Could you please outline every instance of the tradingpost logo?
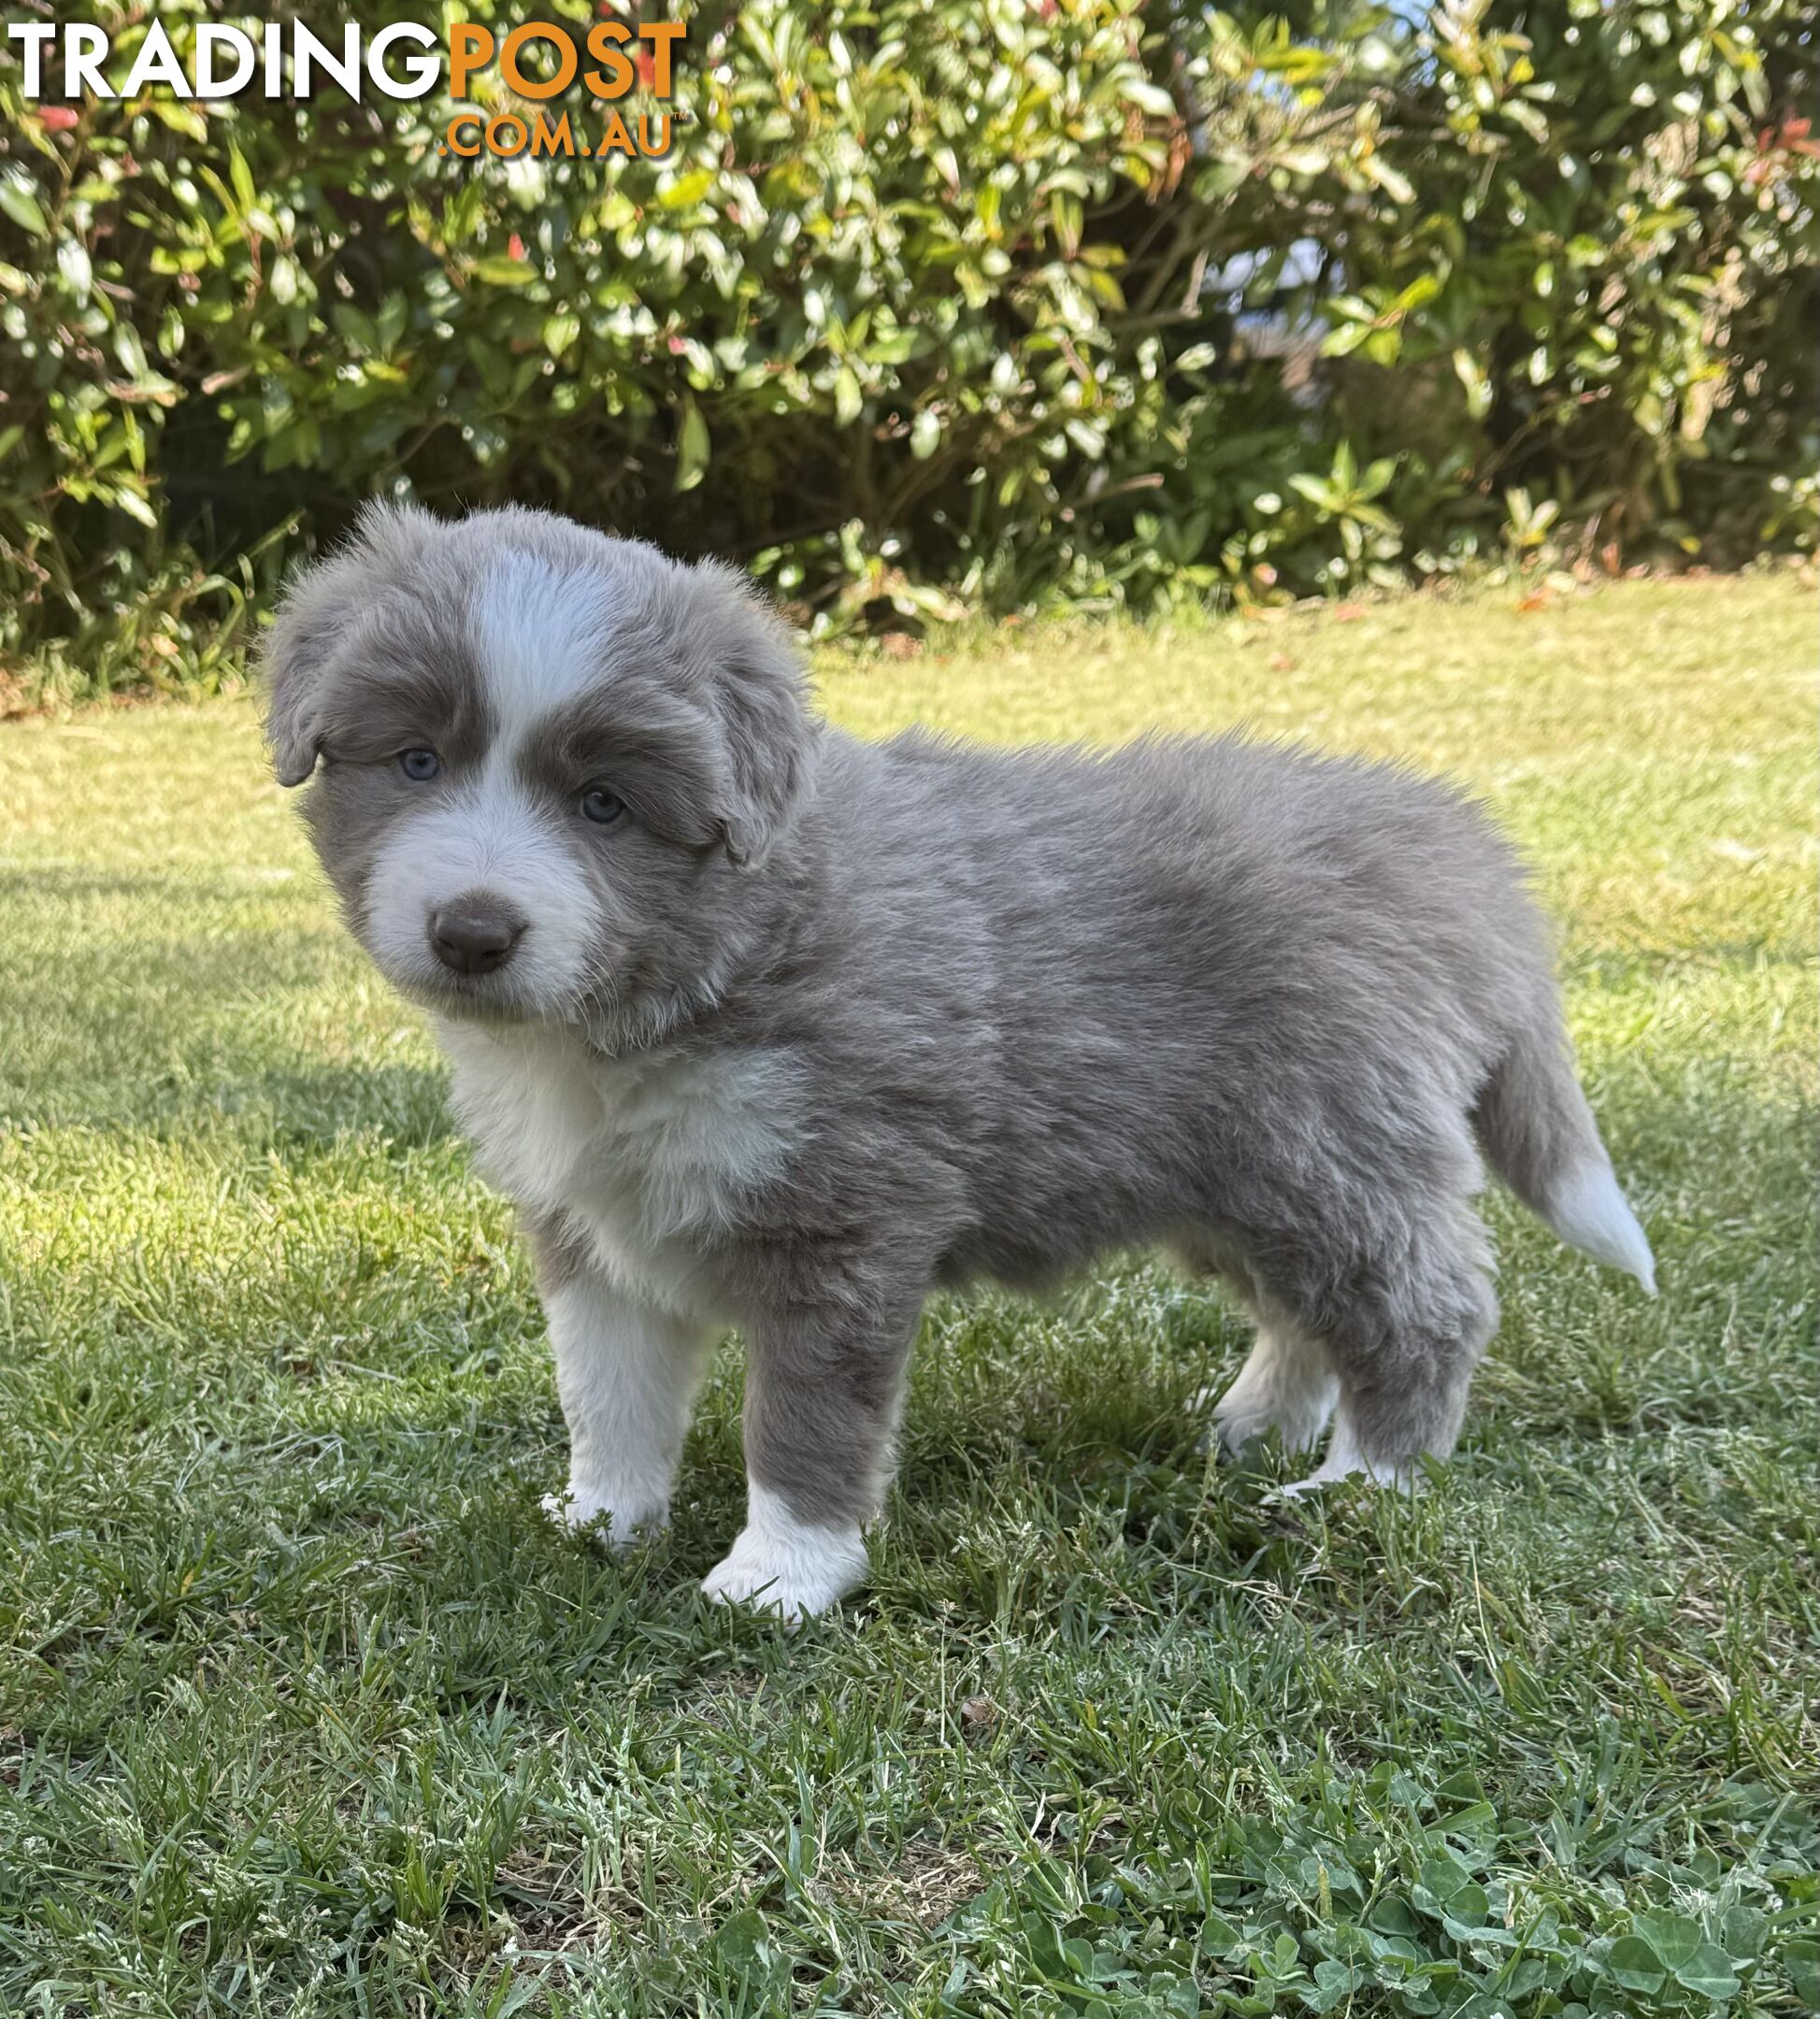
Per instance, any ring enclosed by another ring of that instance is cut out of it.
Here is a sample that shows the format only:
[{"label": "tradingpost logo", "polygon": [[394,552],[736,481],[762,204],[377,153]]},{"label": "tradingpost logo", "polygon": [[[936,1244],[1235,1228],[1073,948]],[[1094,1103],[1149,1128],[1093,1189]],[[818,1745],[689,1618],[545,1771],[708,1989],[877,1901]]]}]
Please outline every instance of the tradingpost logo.
[{"label": "tradingpost logo", "polygon": [[[131,100],[160,89],[192,102],[234,98],[253,90],[268,101],[307,102],[329,85],[355,99],[421,100],[443,83],[458,107],[442,131],[440,152],[448,156],[662,157],[671,145],[676,58],[687,29],[678,22],[624,21],[609,15],[582,29],[535,19],[504,30],[461,20],[443,27],[401,21],[370,32],[354,22],[342,27],[338,42],[296,21],[196,22],[179,47],[157,19],[117,59],[108,29],[82,21],[12,22],[6,31],[29,101]],[[552,102],[580,90],[591,109],[579,120]]]},{"label": "tradingpost logo", "polygon": [[[636,87],[666,108],[674,92],[674,49],[686,36],[682,24],[668,22],[626,23],[609,18],[592,24],[582,41],[560,24],[537,20],[512,28],[501,38],[484,25],[458,21],[450,28],[450,89],[457,101],[470,97],[474,79],[497,64],[499,79],[511,93],[538,107],[534,110],[458,111],[444,133],[443,151],[468,159],[478,155],[663,156],[671,144],[671,113],[637,110],[629,122],[618,104]],[[573,132],[567,110],[553,118],[540,107],[573,88],[578,82],[601,112],[591,132]]]}]

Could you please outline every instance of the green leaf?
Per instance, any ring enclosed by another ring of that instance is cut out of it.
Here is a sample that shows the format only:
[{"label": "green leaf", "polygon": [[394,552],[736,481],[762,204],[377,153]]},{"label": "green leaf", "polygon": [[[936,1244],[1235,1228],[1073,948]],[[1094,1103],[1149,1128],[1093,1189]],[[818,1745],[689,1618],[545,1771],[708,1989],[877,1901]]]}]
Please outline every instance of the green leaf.
[{"label": "green leaf", "polygon": [[1343,325],[1331,331],[1323,340],[1321,347],[1323,354],[1328,356],[1343,356],[1356,351],[1369,342],[1374,334],[1371,324],[1367,322]]},{"label": "green leaf", "polygon": [[695,400],[685,395],[678,441],[678,457],[675,488],[679,493],[693,489],[699,483],[710,459],[710,437],[708,424]]},{"label": "green leaf", "polygon": [[57,268],[70,293],[79,300],[87,300],[92,289],[93,270],[89,253],[80,241],[73,237],[64,237],[58,245],[56,255]]},{"label": "green leaf", "polygon": [[[1163,1998],[1164,2010],[1178,2019],[1200,2019],[1202,2009],[1198,1988],[1193,1976],[1183,1976],[1176,1979],[1168,1988]],[[1153,1979],[1153,1991],[1157,1986]]]},{"label": "green leaf", "polygon": [[257,205],[257,190],[250,168],[238,147],[230,142],[228,150],[230,179],[242,213],[251,212]]},{"label": "green leaf", "polygon": [[1489,412],[1493,399],[1493,389],[1488,376],[1476,357],[1463,347],[1452,351],[1451,359],[1455,371],[1466,393],[1469,415],[1474,419],[1482,419]]},{"label": "green leaf", "polygon": [[136,490],[122,489],[114,494],[111,499],[113,505],[148,528],[155,528],[158,521],[150,502]]},{"label": "green leaf", "polygon": [[384,353],[390,353],[404,332],[408,320],[408,307],[403,293],[394,289],[387,294],[381,305],[377,320],[376,330],[379,349]]},{"label": "green leaf", "polygon": [[[1703,1944],[1700,1926],[1689,1917],[1668,1912],[1645,1912],[1634,1915],[1631,1933],[1647,1942],[1664,1967],[1672,1972],[1694,1955]],[[1510,494],[1513,500],[1521,498],[1526,509],[1528,501],[1526,492],[1513,490]],[[1540,510],[1531,517],[1531,523],[1543,523]]]},{"label": "green leaf", "polygon": [[1176,113],[1175,102],[1167,90],[1148,80],[1128,79],[1121,87],[1120,94],[1124,100],[1152,117],[1168,119]]},{"label": "green leaf", "polygon": [[1739,1902],[1727,1909],[1723,1918],[1720,1932],[1720,1941],[1727,1955],[1735,1964],[1741,1960],[1753,1960],[1761,1955],[1769,1931],[1769,1918],[1757,1908]]},{"label": "green leaf", "polygon": [[1347,1965],[1332,1959],[1322,1959],[1313,1965],[1314,1992],[1301,1994],[1301,2001],[1310,2011],[1323,2014],[1333,2011],[1342,1999],[1353,1994],[1357,1983],[1354,1973]]},{"label": "green leaf", "polygon": [[1542,146],[1549,145],[1550,130],[1546,115],[1541,109],[1521,98],[1512,97],[1506,100],[1503,107],[1505,114],[1524,130],[1532,140]]},{"label": "green leaf", "polygon": [[1782,1944],[1782,1961],[1789,1976],[1791,1986],[1798,1998],[1810,2006],[1820,2009],[1820,1942],[1798,1939]]},{"label": "green leaf", "polygon": [[697,204],[713,186],[714,176],[711,170],[698,169],[679,177],[660,192],[659,203],[666,210],[684,208]]},{"label": "green leaf", "polygon": [[940,419],[933,409],[925,408],[917,413],[910,431],[910,443],[912,455],[917,461],[925,461],[934,453],[939,442],[941,432]]},{"label": "green leaf", "polygon": [[1211,1957],[1223,1958],[1240,1949],[1244,1939],[1240,1929],[1216,1912],[1210,1912],[1203,1922],[1199,1936],[1199,1946],[1202,1953]]},{"label": "green leaf", "polygon": [[1455,1889],[1446,1900],[1447,1914],[1455,1922],[1469,1927],[1476,1927],[1484,1922],[1489,1912],[1489,1901],[1483,1887],[1469,1879]]},{"label": "green leaf", "polygon": [[714,1938],[714,1948],[723,1962],[736,1973],[746,1975],[767,1965],[769,1947],[768,1927],[756,1910],[747,1909],[735,1913],[721,1926]]},{"label": "green leaf", "polygon": [[1730,1959],[1714,1944],[1702,1940],[1690,1957],[1672,1969],[1676,1981],[1690,1991],[1715,2000],[1728,1999],[1740,1989],[1740,1982]]},{"label": "green leaf", "polygon": [[1668,1974],[1652,1947],[1636,1935],[1627,1935],[1615,1940],[1606,1957],[1605,1966],[1612,1977],[1625,1989],[1644,1993],[1655,1993],[1666,1983]]},{"label": "green leaf", "polygon": [[1440,277],[1431,271],[1418,276],[1398,294],[1392,306],[1395,312],[1406,315],[1435,298],[1441,291],[1442,282]]},{"label": "green leaf", "polygon": [[49,236],[50,226],[32,183],[22,171],[14,170],[0,175],[0,210],[21,229],[39,237]]},{"label": "green leaf", "polygon": [[484,258],[475,262],[468,270],[472,277],[493,287],[514,289],[525,287],[538,277],[529,263],[501,255]]},{"label": "green leaf", "polygon": [[1395,168],[1379,154],[1375,152],[1364,158],[1362,165],[1365,173],[1369,179],[1398,203],[1411,204],[1415,200],[1415,188],[1403,174]]}]

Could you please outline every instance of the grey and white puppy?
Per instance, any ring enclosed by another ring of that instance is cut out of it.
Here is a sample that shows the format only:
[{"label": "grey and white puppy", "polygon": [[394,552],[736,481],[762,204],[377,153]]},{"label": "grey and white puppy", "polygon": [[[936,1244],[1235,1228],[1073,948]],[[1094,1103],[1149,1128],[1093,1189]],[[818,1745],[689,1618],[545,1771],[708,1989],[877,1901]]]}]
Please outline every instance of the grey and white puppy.
[{"label": "grey and white puppy", "polygon": [[872,747],[814,718],[792,640],[736,576],[526,510],[486,511],[451,524],[412,510],[370,509],[353,544],[295,583],[270,635],[268,732],[283,783],[311,783],[305,816],[351,928],[393,984],[431,1011],[481,1165],[529,1223],[572,1446],[570,1479],[551,1511],[622,1543],[664,1523],[692,1398],[717,1330],[736,1323],[746,1347],[747,1523],[704,1589],[799,1616],[826,1609],[867,1572],[863,1530],[889,1482],[907,1357],[930,1287],[982,1276],[1038,1286],[1111,1249],[1156,1241],[1224,1278],[1257,1316],[1257,1345],[1216,1411],[1228,1448],[1273,1427],[1300,1447],[1334,1428],[1312,1484],[1361,1471],[1387,1481],[1455,1443],[1472,1370],[1496,1325],[1487,1241],[1471,1204],[1483,1157],[1561,1237],[1653,1287],[1653,1263],[1573,1074],[1544,928],[1508,847],[1454,792],[1392,768],[1226,738],[1141,741],[1119,752],[991,751],[915,733]]}]

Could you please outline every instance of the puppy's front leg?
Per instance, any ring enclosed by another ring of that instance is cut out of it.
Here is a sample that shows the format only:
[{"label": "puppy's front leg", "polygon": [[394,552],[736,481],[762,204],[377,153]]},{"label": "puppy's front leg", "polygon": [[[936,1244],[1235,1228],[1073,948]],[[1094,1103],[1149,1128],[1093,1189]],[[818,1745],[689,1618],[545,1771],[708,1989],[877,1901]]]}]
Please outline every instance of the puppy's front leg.
[{"label": "puppy's front leg", "polygon": [[900,1296],[829,1311],[818,1310],[775,1316],[749,1328],[744,1432],[749,1487],[747,1523],[726,1556],[704,1580],[703,1594],[715,1602],[744,1601],[779,1612],[789,1625],[824,1611],[864,1580],[869,1564],[861,1527],[877,1511],[895,1468],[895,1444],[905,1367],[922,1298]]},{"label": "puppy's front leg", "polygon": [[704,1326],[682,1321],[627,1296],[568,1248],[557,1258],[538,1241],[539,1270],[560,1396],[570,1436],[570,1477],[565,1494],[545,1496],[543,1509],[567,1527],[580,1530],[603,1520],[604,1540],[617,1549],[667,1525],[671,1491],[693,1402],[707,1364],[713,1335]]}]

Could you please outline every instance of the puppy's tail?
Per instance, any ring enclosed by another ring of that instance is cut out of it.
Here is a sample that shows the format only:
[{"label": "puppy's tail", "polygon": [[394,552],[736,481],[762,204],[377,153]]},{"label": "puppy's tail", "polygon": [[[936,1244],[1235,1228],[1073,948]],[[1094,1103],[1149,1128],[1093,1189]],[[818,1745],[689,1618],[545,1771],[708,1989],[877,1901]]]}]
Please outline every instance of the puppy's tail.
[{"label": "puppy's tail", "polygon": [[1473,1113],[1474,1127],[1487,1160],[1525,1204],[1569,1243],[1596,1259],[1630,1273],[1652,1296],[1655,1294],[1655,1263],[1647,1239],[1619,1187],[1607,1152],[1573,1069],[1568,1039],[1552,998],[1528,1019],[1493,1069]]}]

